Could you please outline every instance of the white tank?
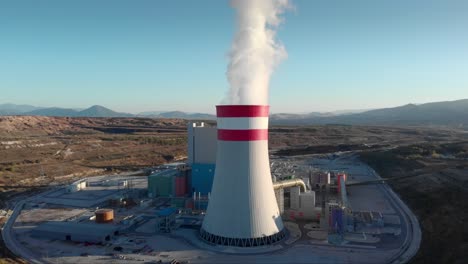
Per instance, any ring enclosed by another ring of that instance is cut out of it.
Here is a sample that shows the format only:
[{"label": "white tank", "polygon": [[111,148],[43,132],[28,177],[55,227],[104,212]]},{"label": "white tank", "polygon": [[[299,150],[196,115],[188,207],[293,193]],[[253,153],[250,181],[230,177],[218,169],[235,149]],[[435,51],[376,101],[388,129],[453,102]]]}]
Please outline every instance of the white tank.
[{"label": "white tank", "polygon": [[250,247],[272,244],[279,241],[285,236],[285,232],[276,200],[270,172],[268,149],[268,122],[269,106],[257,105],[223,105],[217,107],[218,135],[216,167],[211,196],[201,230],[201,237],[210,243],[229,246]]}]

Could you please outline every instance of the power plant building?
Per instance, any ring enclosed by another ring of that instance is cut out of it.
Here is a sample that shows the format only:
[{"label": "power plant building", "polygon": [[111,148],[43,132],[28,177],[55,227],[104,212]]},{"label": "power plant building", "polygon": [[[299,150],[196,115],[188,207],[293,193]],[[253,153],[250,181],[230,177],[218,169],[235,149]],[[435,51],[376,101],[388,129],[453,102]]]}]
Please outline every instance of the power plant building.
[{"label": "power plant building", "polygon": [[206,124],[202,122],[200,123],[189,123],[188,128],[188,162],[192,169],[191,180],[191,193],[200,193],[206,197],[211,190],[215,171],[215,169],[217,146],[217,131],[216,127],[209,127],[204,125]]},{"label": "power plant building", "polygon": [[175,169],[170,169],[155,173],[148,176],[148,196],[152,198],[157,197],[182,197],[187,195],[188,191],[188,182],[187,171],[184,169],[177,168]]},{"label": "power plant building", "polygon": [[205,164],[193,163],[192,166],[191,178],[192,192],[199,193],[205,196],[212,191],[211,190],[215,172],[215,164]]},{"label": "power plant building", "polygon": [[216,154],[217,146],[216,141],[217,135],[217,131],[216,127],[212,127],[206,126],[204,122],[199,123],[195,122],[191,122],[188,126],[188,161],[189,165],[196,164],[216,164]]}]

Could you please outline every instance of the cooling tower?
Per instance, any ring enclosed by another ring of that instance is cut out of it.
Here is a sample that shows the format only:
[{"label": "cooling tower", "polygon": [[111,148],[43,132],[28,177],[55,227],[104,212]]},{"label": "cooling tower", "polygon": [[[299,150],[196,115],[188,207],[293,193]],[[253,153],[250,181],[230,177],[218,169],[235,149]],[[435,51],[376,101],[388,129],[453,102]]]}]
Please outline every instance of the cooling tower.
[{"label": "cooling tower", "polygon": [[285,234],[274,192],[271,177],[268,150],[268,122],[269,106],[259,105],[222,105],[217,107],[217,122],[218,134],[216,167],[211,196],[201,230],[201,237],[211,243],[221,245],[243,247],[249,247],[273,244],[283,238]]}]

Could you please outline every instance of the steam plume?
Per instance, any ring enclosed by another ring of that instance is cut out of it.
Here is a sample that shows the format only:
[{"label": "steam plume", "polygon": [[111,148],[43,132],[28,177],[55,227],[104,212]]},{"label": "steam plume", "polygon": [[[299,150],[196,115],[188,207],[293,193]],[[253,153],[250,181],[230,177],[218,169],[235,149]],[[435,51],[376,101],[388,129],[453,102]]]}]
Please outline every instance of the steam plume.
[{"label": "steam plume", "polygon": [[281,61],[287,57],[286,51],[283,45],[276,40],[276,32],[277,28],[282,22],[281,14],[290,7],[289,0],[232,0],[231,5],[237,12],[237,31],[232,44],[229,54],[229,63],[227,71],[227,77],[230,85],[230,89],[225,103],[230,104],[268,104],[268,90],[270,77],[275,68]]}]

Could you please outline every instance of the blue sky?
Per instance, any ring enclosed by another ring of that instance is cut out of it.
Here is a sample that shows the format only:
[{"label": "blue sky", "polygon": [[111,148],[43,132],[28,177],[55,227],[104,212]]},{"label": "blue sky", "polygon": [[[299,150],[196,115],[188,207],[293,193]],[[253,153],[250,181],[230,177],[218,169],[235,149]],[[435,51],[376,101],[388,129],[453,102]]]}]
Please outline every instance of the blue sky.
[{"label": "blue sky", "polygon": [[[0,5],[0,103],[12,103],[79,108],[99,104],[119,111],[132,112],[155,110],[176,110],[206,112],[214,112],[214,105],[220,103],[228,89],[226,77],[227,54],[235,29],[234,12],[227,1],[217,0],[188,1],[184,0],[99,0],[64,1],[60,0],[3,0]],[[270,102],[273,112],[303,112],[386,107],[405,104],[468,98],[468,0],[391,0],[294,0],[295,11],[286,14],[286,21],[279,29],[278,37],[288,50],[288,58],[281,64],[272,77],[270,88]]]}]

